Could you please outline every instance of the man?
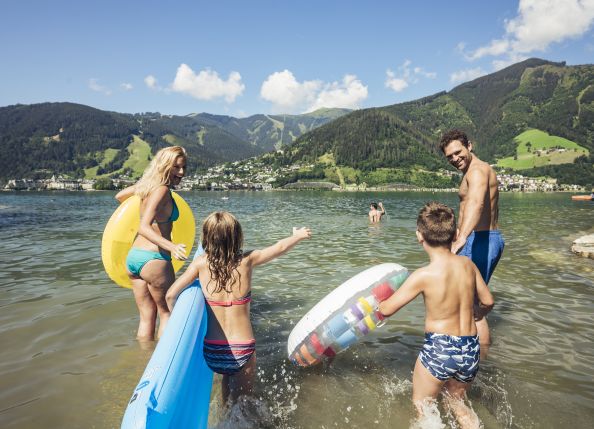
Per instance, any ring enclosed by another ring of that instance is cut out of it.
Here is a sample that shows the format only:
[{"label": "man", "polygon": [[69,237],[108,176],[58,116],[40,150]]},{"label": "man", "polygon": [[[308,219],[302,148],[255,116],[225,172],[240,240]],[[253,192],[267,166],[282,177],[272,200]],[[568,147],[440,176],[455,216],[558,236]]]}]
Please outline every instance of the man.
[{"label": "man", "polygon": [[378,223],[386,212],[382,202],[379,202],[379,207],[378,209],[378,204],[374,202],[373,201],[370,205],[370,210],[368,214],[369,220],[372,223]]},{"label": "man", "polygon": [[[472,152],[473,146],[464,132],[455,129],[445,133],[440,142],[440,147],[450,164],[456,168],[464,174],[459,191],[460,206],[457,238],[452,245],[452,252],[469,257],[477,266],[484,280],[487,284],[504,250],[504,240],[498,228],[498,181],[494,170],[485,162],[481,160]],[[481,344],[485,346],[484,353],[491,342],[488,324],[485,317],[477,322],[477,329]]]}]

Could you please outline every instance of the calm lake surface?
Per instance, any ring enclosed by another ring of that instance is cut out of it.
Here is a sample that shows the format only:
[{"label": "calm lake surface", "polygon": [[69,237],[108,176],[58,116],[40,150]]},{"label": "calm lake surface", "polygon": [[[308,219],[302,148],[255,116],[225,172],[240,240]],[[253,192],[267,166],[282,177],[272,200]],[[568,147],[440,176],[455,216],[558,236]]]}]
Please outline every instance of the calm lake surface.
[{"label": "calm lake surface", "polygon": [[[348,278],[374,264],[393,261],[413,270],[427,263],[427,258],[414,237],[417,210],[428,200],[438,200],[457,208],[456,193],[341,193],[331,192],[205,193],[182,193],[200,222],[211,211],[225,209],[235,214],[243,224],[247,249],[264,247],[291,233],[291,226],[311,226],[313,239],[300,243],[292,252],[254,271],[252,312],[257,344],[258,372],[257,399],[234,410],[230,419],[222,419],[217,404],[219,390],[215,379],[210,420],[212,427],[328,428],[409,427],[414,414],[410,403],[412,367],[423,341],[423,302],[418,298],[381,328],[336,358],[332,364],[310,369],[295,368],[286,358],[286,340],[293,326],[315,303]],[[135,339],[138,317],[131,292],[112,283],[103,271],[100,255],[101,233],[116,205],[111,192],[77,193],[0,193],[0,428],[118,428],[129,398],[155,346],[141,346]],[[591,428],[594,414],[594,261],[570,254],[571,241],[594,230],[594,203],[571,201],[569,194],[502,194],[500,222],[506,242],[506,250],[490,283],[497,304],[489,317],[494,343],[469,394],[473,407],[487,428]],[[383,201],[389,216],[380,226],[369,226],[366,216],[370,201]],[[451,419],[440,406],[441,416],[433,416],[428,427],[452,427]]]}]

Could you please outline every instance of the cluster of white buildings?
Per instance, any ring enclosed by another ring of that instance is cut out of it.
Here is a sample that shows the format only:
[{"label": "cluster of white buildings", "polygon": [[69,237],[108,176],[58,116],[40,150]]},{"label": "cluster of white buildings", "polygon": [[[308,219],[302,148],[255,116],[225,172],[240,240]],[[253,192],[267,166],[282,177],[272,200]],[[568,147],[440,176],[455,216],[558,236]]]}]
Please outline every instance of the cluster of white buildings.
[{"label": "cluster of white buildings", "polygon": [[211,167],[203,174],[185,178],[182,182],[182,189],[209,189],[216,190],[239,189],[268,190],[272,190],[272,185],[277,179],[281,175],[297,171],[304,166],[298,165],[293,165],[276,169],[268,165],[250,159],[246,161],[237,161],[227,164]]},{"label": "cluster of white buildings", "polygon": [[[255,162],[251,159],[247,161],[237,161],[230,164],[222,165],[209,168],[206,173],[185,178],[180,185],[182,190],[200,189],[217,190],[272,190],[272,184],[279,176],[289,174],[297,171],[304,167],[311,167],[313,166],[293,165],[276,169],[270,166]],[[578,185],[557,184],[557,179],[528,177],[517,174],[498,173],[499,191],[535,192],[566,191],[584,191],[585,187]],[[54,175],[49,179],[12,179],[4,186],[3,190],[61,190],[86,191],[94,189],[95,180],[89,179],[72,179],[59,175]],[[113,184],[117,189],[134,183],[131,179],[123,177],[119,179],[113,179]],[[451,174],[460,174],[455,171]]]},{"label": "cluster of white buildings", "polygon": [[558,184],[557,179],[551,178],[542,178],[528,177],[517,174],[512,174],[498,173],[499,189],[501,191],[537,192],[536,191],[544,192],[557,191],[583,191],[585,187],[578,185],[572,185]]},{"label": "cluster of white buildings", "polygon": [[3,189],[6,190],[82,190],[92,190],[95,180],[85,179],[71,179],[60,176],[56,177],[54,174],[50,179],[10,179]]}]

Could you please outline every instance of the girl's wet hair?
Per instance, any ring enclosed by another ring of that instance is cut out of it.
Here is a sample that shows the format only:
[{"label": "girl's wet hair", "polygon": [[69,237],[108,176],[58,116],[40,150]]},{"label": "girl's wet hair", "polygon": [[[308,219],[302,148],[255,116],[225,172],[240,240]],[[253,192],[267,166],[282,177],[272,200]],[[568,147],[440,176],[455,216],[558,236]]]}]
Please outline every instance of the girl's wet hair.
[{"label": "girl's wet hair", "polygon": [[422,235],[427,244],[434,246],[444,246],[449,247],[455,238],[456,232],[456,221],[454,212],[451,208],[443,204],[436,202],[429,202],[420,211],[417,220],[417,229]]},{"label": "girl's wet hair", "polygon": [[223,211],[218,211],[211,214],[204,220],[202,228],[202,246],[206,255],[211,276],[211,280],[216,282],[215,290],[210,293],[215,293],[224,290],[230,293],[232,290],[232,285],[240,279],[240,274],[237,268],[241,262],[243,255],[243,234],[241,226],[237,220],[231,213]]}]

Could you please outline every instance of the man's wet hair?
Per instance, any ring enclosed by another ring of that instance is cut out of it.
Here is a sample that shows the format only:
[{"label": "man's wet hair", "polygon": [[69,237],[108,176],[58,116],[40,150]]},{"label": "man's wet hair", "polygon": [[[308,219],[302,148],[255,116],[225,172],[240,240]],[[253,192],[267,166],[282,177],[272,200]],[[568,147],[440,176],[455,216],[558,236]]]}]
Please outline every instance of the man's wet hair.
[{"label": "man's wet hair", "polygon": [[375,209],[378,209],[378,204],[374,202],[373,201],[370,205]]},{"label": "man's wet hair", "polygon": [[422,235],[425,241],[431,246],[441,246],[450,247],[456,236],[456,221],[454,212],[451,208],[441,203],[435,202],[429,202],[420,210],[417,220],[417,229]]},{"label": "man's wet hair", "polygon": [[445,153],[445,149],[450,142],[457,140],[461,142],[464,147],[469,148],[469,140],[467,136],[463,131],[456,129],[452,129],[443,135],[440,141],[440,148],[444,154]]}]

